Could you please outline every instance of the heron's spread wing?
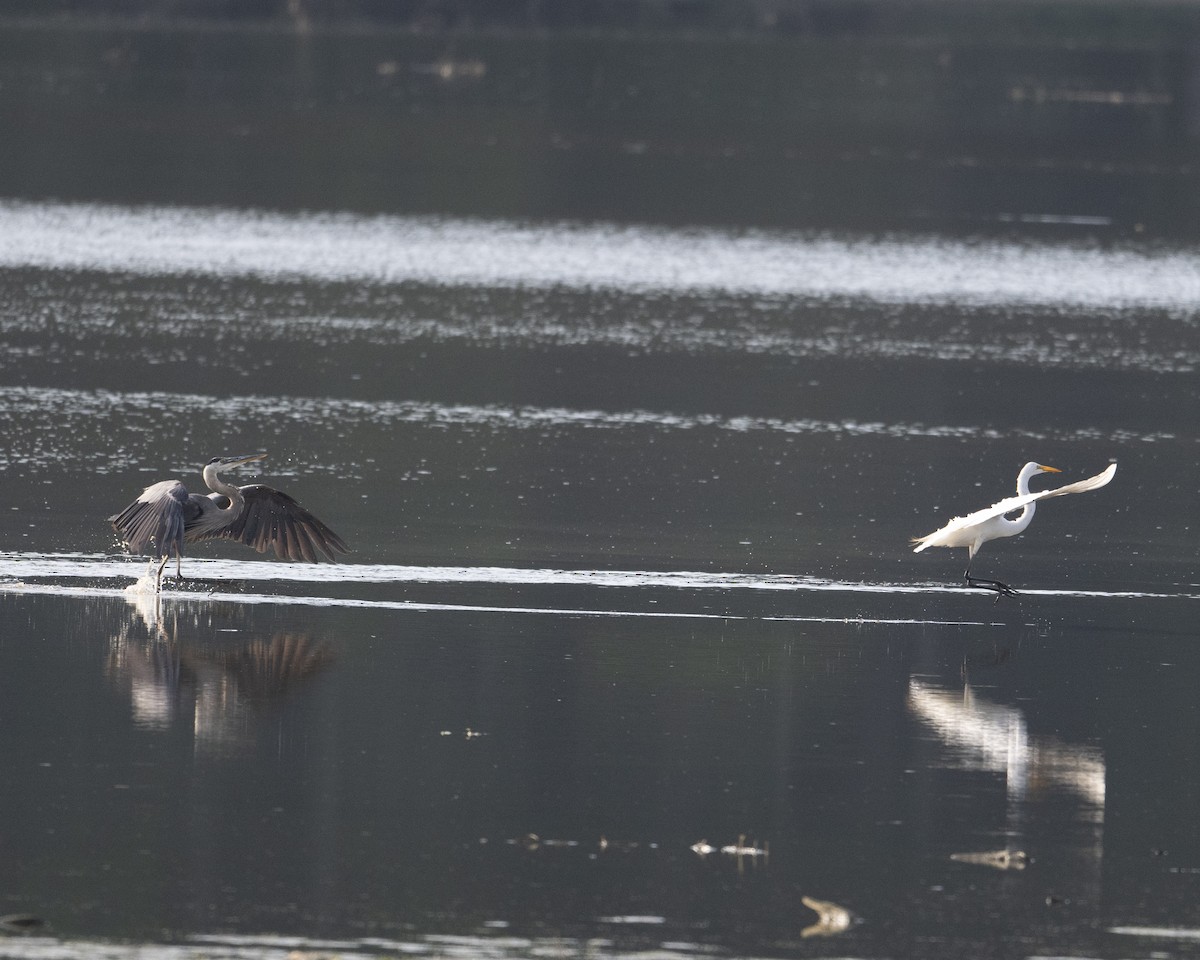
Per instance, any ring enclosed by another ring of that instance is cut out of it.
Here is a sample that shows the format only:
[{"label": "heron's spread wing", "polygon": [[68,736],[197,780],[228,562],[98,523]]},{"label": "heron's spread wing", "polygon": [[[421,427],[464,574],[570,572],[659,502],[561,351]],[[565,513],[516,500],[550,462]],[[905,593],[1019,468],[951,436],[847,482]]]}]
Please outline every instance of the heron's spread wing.
[{"label": "heron's spread wing", "polygon": [[265,485],[253,484],[239,488],[245,501],[241,514],[225,528],[200,535],[197,539],[222,538],[236,540],[252,547],[261,553],[272,547],[278,558],[316,562],[323,558],[335,561],[337,553],[347,553],[348,549],[342,539],[325,524],[305,509],[289,495]]},{"label": "heron's spread wing", "polygon": [[165,556],[182,549],[185,524],[197,510],[183,484],[173,479],[149,485],[135,501],[118,514],[109,519],[129,552]]},{"label": "heron's spread wing", "polygon": [[1057,488],[1007,498],[987,507],[962,517],[953,518],[947,524],[930,534],[914,539],[914,553],[931,546],[967,546],[974,537],[969,532],[987,521],[1019,509],[1029,503],[1043,499],[1093,490],[1107,485],[1114,477],[1117,465],[1113,463],[1098,475]]}]

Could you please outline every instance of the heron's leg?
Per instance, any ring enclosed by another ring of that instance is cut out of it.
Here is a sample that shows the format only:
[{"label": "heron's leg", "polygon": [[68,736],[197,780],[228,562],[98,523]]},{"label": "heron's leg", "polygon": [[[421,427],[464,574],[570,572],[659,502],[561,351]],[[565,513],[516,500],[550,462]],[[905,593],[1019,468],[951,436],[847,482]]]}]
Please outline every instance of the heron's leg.
[{"label": "heron's leg", "polygon": [[991,590],[997,593],[997,600],[1000,595],[1013,597],[1018,596],[1017,592],[1007,584],[997,580],[973,577],[970,573],[969,563],[964,573],[964,585],[969,588],[975,588]]},{"label": "heron's leg", "polygon": [[157,593],[161,592],[163,571],[169,560],[169,554],[162,557],[156,573],[156,584],[155,589]]},{"label": "heron's leg", "polygon": [[1001,596],[1017,597],[1019,593],[1006,583],[996,580],[977,578],[972,577],[967,579],[965,585],[969,588],[977,588],[990,590],[996,592],[998,597]]},{"label": "heron's leg", "polygon": [[177,579],[182,581],[183,579],[181,572],[181,552],[177,546],[176,551],[176,558],[177,574],[176,572]]}]

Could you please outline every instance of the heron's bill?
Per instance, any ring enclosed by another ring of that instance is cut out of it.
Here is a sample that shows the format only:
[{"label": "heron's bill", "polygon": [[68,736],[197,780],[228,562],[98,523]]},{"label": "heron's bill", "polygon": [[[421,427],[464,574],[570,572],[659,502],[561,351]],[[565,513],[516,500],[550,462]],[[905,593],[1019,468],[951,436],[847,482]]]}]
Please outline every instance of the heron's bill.
[{"label": "heron's bill", "polygon": [[239,465],[258,461],[267,458],[268,454],[264,452],[250,455],[225,457],[222,458],[222,465],[229,466]]}]

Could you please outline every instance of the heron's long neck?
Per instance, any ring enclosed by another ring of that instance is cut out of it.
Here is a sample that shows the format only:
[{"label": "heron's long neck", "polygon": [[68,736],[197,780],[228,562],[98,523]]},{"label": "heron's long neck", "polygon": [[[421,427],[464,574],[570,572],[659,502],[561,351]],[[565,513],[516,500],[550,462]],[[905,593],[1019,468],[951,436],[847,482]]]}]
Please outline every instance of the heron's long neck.
[{"label": "heron's long neck", "polygon": [[[1020,514],[1009,523],[1013,525],[1014,534],[1024,530],[1030,523],[1034,516],[1036,508],[1036,501],[1025,504]],[[1018,476],[1017,487],[1017,492],[1020,497],[1029,494],[1029,481],[1032,475],[1023,472]]]},{"label": "heron's long neck", "polygon": [[1014,533],[1020,533],[1030,524],[1035,514],[1036,502],[1030,502],[1025,505],[1020,513],[1013,520],[1009,522]]},{"label": "heron's long neck", "polygon": [[209,465],[203,469],[204,481],[211,490],[228,498],[230,502],[230,506],[224,509],[235,515],[240,513],[244,503],[244,499],[238,487],[224,482],[218,475],[219,466]]}]

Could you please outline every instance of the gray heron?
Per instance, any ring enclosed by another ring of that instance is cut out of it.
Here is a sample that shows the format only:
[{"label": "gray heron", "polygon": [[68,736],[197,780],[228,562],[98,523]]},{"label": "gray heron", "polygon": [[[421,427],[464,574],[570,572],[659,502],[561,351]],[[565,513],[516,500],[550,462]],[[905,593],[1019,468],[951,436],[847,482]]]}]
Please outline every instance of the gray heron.
[{"label": "gray heron", "polygon": [[177,576],[182,579],[180,565],[184,544],[223,538],[246,544],[261,553],[272,547],[278,558],[314,562],[324,559],[337,561],[337,554],[349,552],[342,538],[287,494],[263,484],[236,486],[222,480],[219,473],[267,458],[266,452],[249,455],[216,457],[203,467],[203,480],[212,493],[205,495],[189,492],[182,482],[175,480],[160,481],[145,488],[135,501],[109,519],[128,552],[160,558],[156,578],[156,590],[161,589],[163,571],[172,554],[177,560]]}]

